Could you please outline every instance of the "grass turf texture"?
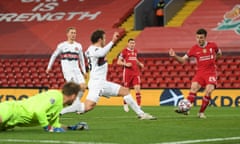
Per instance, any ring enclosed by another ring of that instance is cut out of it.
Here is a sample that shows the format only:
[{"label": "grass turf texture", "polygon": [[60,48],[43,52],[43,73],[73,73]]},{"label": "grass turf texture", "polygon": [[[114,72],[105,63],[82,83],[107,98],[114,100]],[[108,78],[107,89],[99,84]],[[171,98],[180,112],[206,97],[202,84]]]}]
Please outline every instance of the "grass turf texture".
[{"label": "grass turf texture", "polygon": [[239,143],[240,129],[239,121],[240,117],[239,109],[230,107],[209,107],[206,112],[207,119],[198,119],[197,114],[199,107],[192,108],[190,115],[186,116],[174,113],[174,107],[163,106],[159,107],[150,107],[144,106],[143,110],[159,118],[153,121],[145,120],[139,120],[133,111],[127,113],[123,111],[122,107],[118,106],[97,106],[94,110],[82,115],[78,115],[74,113],[61,116],[61,122],[65,124],[74,124],[81,121],[84,121],[88,123],[90,129],[87,131],[70,131],[63,133],[48,133],[43,131],[41,127],[36,127],[22,128],[16,127],[13,131],[1,132],[0,135],[0,143],[2,144],[19,143],[17,144],[26,143],[30,144],[43,143],[82,143],[86,144],[99,143],[144,144],[182,141],[193,140],[200,140],[220,138],[239,137],[235,140],[224,140],[209,142],[198,142],[201,144],[205,143],[212,144],[222,144],[226,143],[231,144]]}]

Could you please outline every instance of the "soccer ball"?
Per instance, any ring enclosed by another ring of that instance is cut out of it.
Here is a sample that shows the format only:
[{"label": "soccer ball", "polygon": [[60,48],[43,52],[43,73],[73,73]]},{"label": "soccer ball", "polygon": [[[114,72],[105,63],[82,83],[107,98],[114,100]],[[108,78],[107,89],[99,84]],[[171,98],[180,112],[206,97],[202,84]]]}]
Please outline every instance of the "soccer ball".
[{"label": "soccer ball", "polygon": [[191,106],[191,105],[190,101],[186,99],[183,99],[179,101],[178,106],[178,110],[181,112],[186,112],[190,110]]}]

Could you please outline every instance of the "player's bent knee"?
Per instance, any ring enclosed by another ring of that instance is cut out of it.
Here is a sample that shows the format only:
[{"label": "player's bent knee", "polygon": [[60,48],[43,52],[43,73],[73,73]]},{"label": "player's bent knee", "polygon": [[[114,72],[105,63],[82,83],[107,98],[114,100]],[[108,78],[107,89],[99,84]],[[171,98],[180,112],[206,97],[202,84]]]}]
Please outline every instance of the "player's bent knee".
[{"label": "player's bent knee", "polygon": [[85,90],[87,87],[85,83],[81,83],[80,85],[80,89],[83,91],[85,91]]},{"label": "player's bent knee", "polygon": [[129,89],[125,87],[121,87],[118,94],[120,96],[124,96],[129,94],[130,93]]},{"label": "player's bent knee", "polygon": [[89,111],[93,109],[94,109],[94,108],[96,105],[96,103],[88,100],[86,100],[85,105],[85,112]]}]

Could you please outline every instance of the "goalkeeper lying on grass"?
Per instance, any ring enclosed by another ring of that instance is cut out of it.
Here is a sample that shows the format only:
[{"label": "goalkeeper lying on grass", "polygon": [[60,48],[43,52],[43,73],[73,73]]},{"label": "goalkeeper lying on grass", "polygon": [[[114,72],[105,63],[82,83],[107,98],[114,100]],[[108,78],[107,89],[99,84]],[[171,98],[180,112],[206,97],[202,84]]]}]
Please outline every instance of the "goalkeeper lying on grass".
[{"label": "goalkeeper lying on grass", "polygon": [[68,105],[72,103],[75,99],[80,89],[79,85],[72,82],[68,82],[63,86],[62,91],[56,90],[50,90],[36,95],[31,97],[31,98],[19,101],[7,101],[0,104],[0,131],[4,131],[8,129],[12,129],[16,126],[23,127],[37,126],[40,125],[45,131],[50,132],[64,132],[67,130],[81,130],[88,129],[88,125],[84,122],[81,122],[75,125],[69,126],[64,126],[60,124],[59,119],[59,114],[62,109],[64,105]]}]

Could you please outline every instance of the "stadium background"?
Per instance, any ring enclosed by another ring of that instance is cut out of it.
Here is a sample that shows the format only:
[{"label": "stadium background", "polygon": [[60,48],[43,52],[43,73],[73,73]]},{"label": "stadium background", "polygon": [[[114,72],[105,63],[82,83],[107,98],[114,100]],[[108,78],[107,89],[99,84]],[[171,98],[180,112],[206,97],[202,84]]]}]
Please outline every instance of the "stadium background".
[{"label": "stadium background", "polygon": [[[213,93],[213,97],[218,99],[211,104],[214,106],[238,106],[239,100],[240,74],[239,39],[238,26],[239,18],[234,19],[229,25],[230,28],[220,29],[215,29],[223,22],[225,13],[231,11],[238,4],[239,0],[185,0],[180,9],[176,11],[175,15],[168,21],[164,27],[159,27],[155,26],[154,17],[149,20],[143,15],[136,15],[135,11],[143,1],[137,0],[106,0],[102,1],[94,0],[54,0],[50,1],[26,0],[15,0],[9,1],[5,0],[0,2],[0,57],[0,71],[1,101],[15,99],[25,98],[39,92],[43,89],[47,89],[51,88],[58,89],[63,85],[64,81],[61,71],[59,59],[54,64],[53,71],[49,74],[45,73],[46,67],[51,54],[59,42],[65,40],[65,29],[69,26],[75,26],[78,31],[77,40],[83,45],[84,51],[90,43],[89,37],[92,31],[99,28],[104,29],[107,33],[107,41],[115,30],[120,32],[121,39],[114,47],[108,56],[109,66],[109,72],[108,79],[118,83],[122,83],[122,68],[116,64],[117,55],[126,45],[128,37],[135,38],[137,45],[136,47],[140,53],[140,60],[144,62],[145,67],[142,71],[143,105],[160,105],[160,101],[174,96],[169,93],[163,93],[171,88],[175,92],[180,92],[179,96],[187,94],[187,90],[190,86],[191,77],[194,75],[195,65],[190,62],[185,65],[178,64],[177,62],[169,57],[167,53],[169,48],[173,48],[179,53],[184,54],[195,42],[195,29],[203,27],[209,31],[208,40],[216,42],[223,52],[223,57],[217,61],[218,67],[218,83],[216,91]],[[100,99],[100,105],[121,105],[121,99],[115,98],[110,102],[105,99]],[[136,25],[135,20],[140,17],[145,27],[141,30],[136,30]],[[147,17],[152,16],[154,0],[148,6]],[[177,7],[178,3],[173,0],[167,3]],[[175,102],[166,104],[172,106]],[[169,13],[165,13],[166,17]]]}]

